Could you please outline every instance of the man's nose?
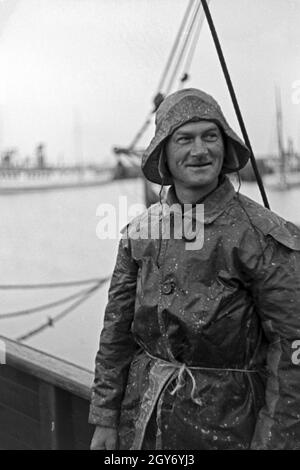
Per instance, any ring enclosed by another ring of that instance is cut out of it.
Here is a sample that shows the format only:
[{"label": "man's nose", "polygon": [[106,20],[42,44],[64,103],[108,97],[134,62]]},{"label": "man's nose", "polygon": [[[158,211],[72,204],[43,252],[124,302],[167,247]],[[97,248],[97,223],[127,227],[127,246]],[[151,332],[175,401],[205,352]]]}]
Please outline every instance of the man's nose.
[{"label": "man's nose", "polygon": [[200,155],[207,154],[207,148],[201,137],[194,138],[190,153],[192,156],[196,156]]}]

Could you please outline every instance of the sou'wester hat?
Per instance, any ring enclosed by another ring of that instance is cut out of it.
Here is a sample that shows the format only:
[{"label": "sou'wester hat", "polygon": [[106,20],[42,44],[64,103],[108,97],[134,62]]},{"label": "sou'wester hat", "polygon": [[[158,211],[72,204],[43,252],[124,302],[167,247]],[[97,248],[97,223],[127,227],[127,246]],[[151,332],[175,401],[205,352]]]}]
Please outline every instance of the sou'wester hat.
[{"label": "sou'wester hat", "polygon": [[167,171],[162,180],[161,171],[161,162],[166,160],[164,153],[164,145],[168,137],[171,136],[176,129],[190,121],[198,120],[206,120],[215,122],[221,129],[225,138],[225,156],[222,171],[224,173],[229,173],[237,171],[243,168],[246,164],[250,156],[250,152],[248,148],[228,124],[224,116],[220,107],[213,97],[200,90],[193,88],[180,90],[167,96],[160,105],[156,113],[155,126],[156,124],[155,134],[148,147],[143,154],[142,163],[142,170],[146,178],[153,183],[168,185],[172,184],[172,177]]}]

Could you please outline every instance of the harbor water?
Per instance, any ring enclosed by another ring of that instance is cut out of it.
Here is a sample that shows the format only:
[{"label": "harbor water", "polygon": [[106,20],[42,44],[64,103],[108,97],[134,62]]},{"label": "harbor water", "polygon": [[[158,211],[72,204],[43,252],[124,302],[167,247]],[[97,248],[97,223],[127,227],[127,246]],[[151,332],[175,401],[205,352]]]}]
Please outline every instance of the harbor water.
[{"label": "harbor water", "polygon": [[[128,207],[135,203],[143,203],[143,184],[140,179],[115,182],[107,185],[88,188],[10,195],[1,195],[0,200],[1,215],[0,242],[1,263],[0,285],[53,283],[110,276],[114,266],[119,236],[102,240],[97,236],[97,226],[100,219],[98,209],[100,204],[107,203],[118,209],[121,196],[126,196]],[[109,282],[105,282],[93,295],[58,322],[26,340],[26,344],[91,370],[94,368],[94,358],[97,350],[107,296]],[[40,289],[0,290],[1,302],[0,315],[11,312],[28,309],[55,301],[90,286],[77,286],[68,288]],[[45,311],[39,311],[9,319],[0,319],[0,334],[12,338],[17,338],[44,323],[50,317],[54,317],[69,305],[67,303]],[[266,191],[273,211],[300,226],[300,212],[299,208],[300,186],[286,191],[271,189]],[[261,199],[257,186],[253,183],[242,183],[241,192],[261,203]]]}]

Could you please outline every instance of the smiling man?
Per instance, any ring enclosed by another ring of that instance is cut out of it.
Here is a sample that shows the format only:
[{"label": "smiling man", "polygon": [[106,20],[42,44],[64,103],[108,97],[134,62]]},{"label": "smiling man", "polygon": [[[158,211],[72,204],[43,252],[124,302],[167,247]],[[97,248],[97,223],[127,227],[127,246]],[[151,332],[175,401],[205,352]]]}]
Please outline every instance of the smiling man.
[{"label": "smiling man", "polygon": [[[197,89],[185,89],[166,97],[157,111],[155,135],[143,156],[142,169],[147,179],[161,185],[170,185],[165,204],[183,207],[204,204],[204,242],[200,249],[188,250],[186,238],[144,239],[130,236],[143,230],[143,226],[149,222],[149,211],[133,220],[124,231],[112,280],[98,352],[89,421],[96,425],[91,449],[172,449],[176,450],[209,449],[300,449],[300,369],[298,361],[293,360],[300,338],[300,232],[295,226],[236,191],[226,174],[236,172],[245,166],[249,157],[249,150],[227,123],[219,106],[212,97]],[[163,228],[165,219],[162,202],[156,205],[158,216],[155,221]]]},{"label": "smiling man", "polygon": [[175,183],[176,180],[176,193],[179,199],[183,203],[195,203],[197,200],[216,188],[218,184],[218,179],[222,168],[224,157],[224,146],[222,134],[220,128],[212,122],[198,121],[200,122],[190,122],[179,127],[170,137],[166,145],[166,149],[167,165]]}]

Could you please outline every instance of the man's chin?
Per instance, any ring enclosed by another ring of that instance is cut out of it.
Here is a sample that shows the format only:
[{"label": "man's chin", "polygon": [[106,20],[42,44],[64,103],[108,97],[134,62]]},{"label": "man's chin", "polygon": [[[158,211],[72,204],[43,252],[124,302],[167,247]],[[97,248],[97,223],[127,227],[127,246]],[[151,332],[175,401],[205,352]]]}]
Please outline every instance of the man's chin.
[{"label": "man's chin", "polygon": [[197,177],[199,178],[193,178],[186,182],[186,187],[189,188],[196,188],[194,189],[200,188],[198,189],[210,186],[212,186],[217,182],[218,178],[201,178]]}]

